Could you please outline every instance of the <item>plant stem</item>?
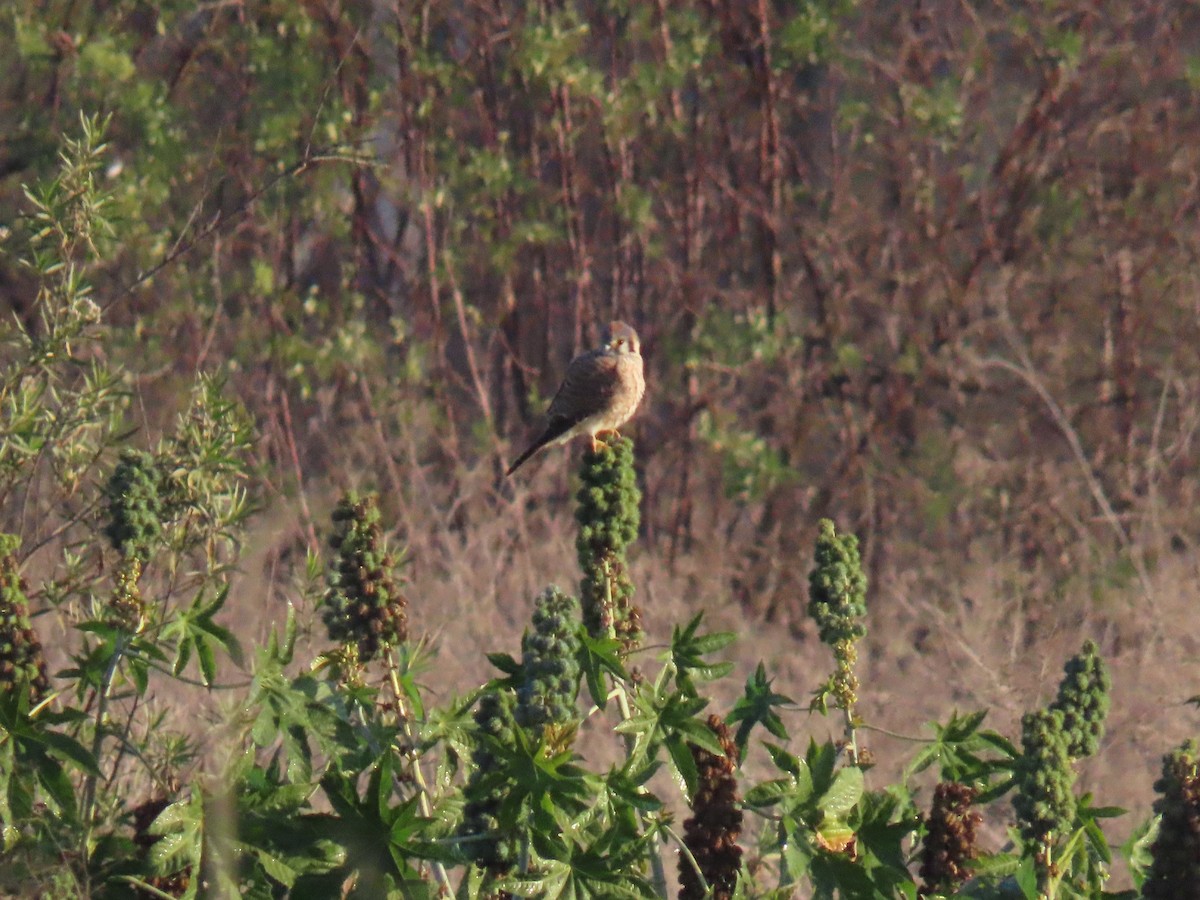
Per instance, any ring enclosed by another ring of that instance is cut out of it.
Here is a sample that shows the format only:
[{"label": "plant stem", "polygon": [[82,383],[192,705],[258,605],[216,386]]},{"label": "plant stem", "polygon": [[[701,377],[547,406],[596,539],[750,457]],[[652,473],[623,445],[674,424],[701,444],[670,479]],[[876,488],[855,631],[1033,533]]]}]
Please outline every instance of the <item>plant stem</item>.
[{"label": "plant stem", "polygon": [[[104,735],[103,726],[107,713],[107,705],[112,684],[120,661],[128,644],[129,636],[122,634],[117,640],[99,689],[93,737],[91,747],[91,755],[98,769]],[[81,818],[84,824],[81,851],[82,858],[87,861],[90,856],[90,846],[93,824],[96,788],[98,775],[90,772],[84,782]]]},{"label": "plant stem", "polygon": [[[429,791],[415,749],[405,697],[400,684],[395,655],[393,647],[387,647],[387,667],[390,683],[394,696],[403,734],[412,751],[409,762],[413,776],[418,788],[418,802],[421,813],[427,818],[432,818],[432,810],[429,801]],[[437,878],[448,893],[453,894],[453,887],[444,866],[441,862],[434,862],[433,867]]]},{"label": "plant stem", "polygon": [[698,862],[684,840],[672,829],[667,824],[662,827],[675,839],[679,847],[680,851],[693,869],[700,881],[700,885],[707,895],[709,888],[708,883],[702,871]]}]

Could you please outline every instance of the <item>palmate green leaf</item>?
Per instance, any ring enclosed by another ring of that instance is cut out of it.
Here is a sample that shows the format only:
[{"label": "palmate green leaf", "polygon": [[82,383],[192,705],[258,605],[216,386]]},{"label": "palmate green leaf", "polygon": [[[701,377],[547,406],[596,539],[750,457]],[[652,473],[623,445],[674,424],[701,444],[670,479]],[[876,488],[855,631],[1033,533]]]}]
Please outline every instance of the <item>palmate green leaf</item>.
[{"label": "palmate green leaf", "polygon": [[643,786],[662,768],[661,761],[653,761],[640,769],[611,769],[604,781],[604,786],[609,796],[608,806],[618,808],[625,806],[636,810],[641,813],[654,813],[662,809],[664,803],[654,794]]},{"label": "palmate green leaf", "polygon": [[35,739],[43,743],[49,753],[65,761],[73,763],[75,767],[83,772],[97,777],[101,776],[97,762],[92,754],[73,738],[67,735],[47,730],[42,730]]},{"label": "palmate green leaf", "polygon": [[1160,817],[1154,814],[1134,828],[1130,836],[1120,848],[1122,857],[1126,860],[1129,871],[1136,888],[1141,889],[1152,862],[1151,848],[1157,836]]},{"label": "palmate green leaf", "polygon": [[862,770],[855,766],[847,766],[837,771],[828,789],[821,794],[817,801],[817,807],[828,816],[843,818],[856,806],[863,795],[864,787],[864,778]]},{"label": "palmate green leaf", "polygon": [[809,746],[806,753],[805,763],[811,776],[814,793],[818,795],[824,794],[832,784],[836,769],[838,754],[838,749],[833,743],[828,741],[821,744],[810,738]]},{"label": "palmate green leaf", "polygon": [[755,785],[747,791],[742,801],[748,808],[762,809],[775,805],[791,797],[795,782],[790,778],[761,782]]},{"label": "palmate green leaf", "polygon": [[1020,861],[1014,873],[1016,883],[1026,900],[1038,900],[1040,893],[1038,889],[1038,878],[1035,863],[1032,857],[1025,855]]},{"label": "palmate green leaf", "polygon": [[902,844],[921,827],[922,817],[907,789],[900,785],[892,785],[883,789],[865,793],[858,806],[855,821],[860,850],[873,856],[883,865],[907,876],[907,857]]},{"label": "palmate green leaf", "polygon": [[940,779],[972,783],[988,783],[995,774],[1010,771],[1014,760],[1020,753],[1008,740],[993,732],[980,731],[979,727],[986,715],[986,710],[960,717],[955,711],[947,724],[931,723],[936,737],[916,755],[905,771],[905,780],[936,763],[940,766]]},{"label": "palmate green leaf", "polygon": [[672,771],[678,784],[685,796],[686,802],[690,805],[695,795],[698,783],[699,775],[695,759],[687,742],[676,737],[669,737],[665,742]]},{"label": "palmate green leaf", "polygon": [[894,893],[885,885],[878,885],[867,869],[845,854],[821,853],[813,858],[809,873],[816,890],[814,897],[822,896],[831,897],[836,896],[858,900],[894,900]]},{"label": "palmate green leaf", "polygon": [[638,834],[635,821],[617,818],[597,836],[585,830],[562,829],[556,834],[536,830],[531,836],[535,859],[531,866],[538,874],[520,873],[498,880],[495,886],[521,896],[599,898],[649,898],[657,896],[641,873],[652,841],[650,834]]},{"label": "palmate green leaf", "polygon": [[593,702],[598,709],[605,710],[608,698],[608,692],[604,683],[605,671],[618,681],[629,682],[629,676],[620,658],[621,644],[617,639],[608,637],[594,638],[589,635],[582,623],[576,633],[579,650],[578,661]]},{"label": "palmate green leaf", "polygon": [[763,744],[777,765],[788,777],[760,783],[749,790],[744,801],[747,805],[761,808],[781,803],[787,811],[801,810],[806,816],[815,812],[813,774],[807,760],[800,760],[784,749],[768,743]]},{"label": "palmate green leaf", "polygon": [[220,588],[211,603],[205,603],[203,590],[198,594],[190,607],[173,617],[163,629],[162,639],[176,643],[177,650],[172,672],[177,676],[183,673],[195,652],[203,681],[208,687],[213,684],[216,674],[215,649],[219,647],[226,652],[237,665],[241,666],[244,662],[243,654],[239,644],[232,632],[215,622],[214,617],[223,607],[228,596],[229,584]]},{"label": "palmate green leaf", "polygon": [[803,765],[798,758],[783,748],[765,741],[763,745],[768,752],[777,768],[791,776],[798,776],[802,770]]},{"label": "palmate green leaf", "polygon": [[1006,853],[993,853],[984,855],[966,861],[965,865],[975,878],[985,881],[997,881],[1014,875],[1021,862],[1021,858],[1018,854]]},{"label": "palmate green leaf", "polygon": [[163,875],[169,875],[189,865],[196,865],[200,860],[205,824],[205,811],[202,799],[196,792],[169,805],[160,812],[150,827],[150,833],[160,839],[150,846],[150,860],[155,871]]},{"label": "palmate green leaf", "polygon": [[61,763],[43,752],[29,753],[27,765],[32,765],[36,772],[38,782],[55,807],[67,817],[74,817],[76,809],[74,786]]},{"label": "palmate green leaf", "polygon": [[743,696],[736,702],[727,719],[728,724],[740,723],[735,735],[735,743],[738,747],[740,755],[744,756],[750,733],[754,726],[760,724],[771,734],[780,740],[788,740],[788,733],[775,709],[784,705],[793,705],[793,701],[785,695],[775,693],[771,688],[772,680],[767,678],[765,667],[760,661],[754,674],[747,680]]},{"label": "palmate green leaf", "polygon": [[782,836],[780,848],[781,861],[780,884],[785,886],[797,883],[807,876],[814,858],[814,848],[806,834],[800,832],[807,827],[790,816],[784,816],[779,824]]},{"label": "palmate green leaf", "polygon": [[521,670],[521,665],[511,654],[502,652],[495,652],[493,653],[487,653],[486,657],[491,664],[505,674],[510,676],[518,674]]},{"label": "palmate green leaf", "polygon": [[251,849],[258,863],[266,874],[275,881],[287,888],[291,888],[295,883],[299,873],[277,856],[260,847],[255,847]]},{"label": "palmate green leaf", "polygon": [[402,881],[419,880],[419,873],[409,863],[409,858],[422,856],[410,839],[430,822],[419,815],[419,799],[415,796],[393,804],[396,758],[389,748],[374,763],[362,794],[358,792],[358,773],[329,770],[320,783],[326,796],[338,817],[335,828],[328,835],[345,847],[347,866],[354,869],[384,873]]},{"label": "palmate green leaf", "polygon": [[705,681],[717,680],[732,671],[732,663],[709,664],[704,661],[704,655],[723,649],[736,639],[734,632],[720,632],[701,635],[697,633],[703,616],[701,611],[682,629],[677,626],[673,629],[669,658],[675,670],[676,686],[683,693],[689,696],[697,696],[696,680]]}]

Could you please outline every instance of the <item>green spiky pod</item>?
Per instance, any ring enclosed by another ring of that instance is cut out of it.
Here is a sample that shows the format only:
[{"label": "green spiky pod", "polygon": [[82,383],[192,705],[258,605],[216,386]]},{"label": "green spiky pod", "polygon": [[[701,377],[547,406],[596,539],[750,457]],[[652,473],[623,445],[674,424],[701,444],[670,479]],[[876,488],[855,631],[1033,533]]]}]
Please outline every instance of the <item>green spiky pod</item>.
[{"label": "green spiky pod", "polygon": [[1196,741],[1187,741],[1163,759],[1162,776],[1153,785],[1159,796],[1152,808],[1161,816],[1157,836],[1151,847],[1152,862],[1147,879],[1142,887],[1144,900],[1171,900],[1200,897],[1200,769]]},{"label": "green spiky pod", "polygon": [[1080,652],[1066,663],[1057,698],[1050,708],[1063,712],[1064,730],[1068,743],[1068,751],[1072,758],[1078,759],[1095,754],[1104,732],[1104,725],[1110,705],[1111,678],[1094,642],[1088,639]]},{"label": "green spiky pod", "polygon": [[44,697],[49,687],[42,647],[31,625],[25,585],[19,574],[15,555],[18,539],[10,535],[0,535],[0,692],[8,694],[27,690],[30,701],[35,703]]},{"label": "green spiky pod", "polygon": [[382,648],[402,643],[407,637],[407,603],[394,578],[395,559],[387,549],[382,533],[377,499],[373,494],[362,498],[352,492],[339,502],[332,514],[334,530],[329,543],[338,555],[327,573],[328,588],[323,599],[323,618],[332,641],[357,644],[359,658],[366,663]]},{"label": "green spiky pod", "polygon": [[809,597],[808,612],[818,626],[820,639],[833,649],[837,667],[831,682],[833,695],[839,708],[850,711],[855,707],[858,682],[854,672],[857,655],[856,643],[865,635],[866,598],[867,580],[862,568],[857,538],[852,534],[838,534],[832,521],[825,519],[820,521],[813,566],[809,576]]},{"label": "green spiky pod", "polygon": [[867,583],[862,567],[857,538],[852,534],[839,535],[833,522],[827,519],[820,521],[813,568],[809,576],[809,614],[818,625],[820,640],[833,648],[839,641],[859,639],[866,634],[861,620],[867,615],[865,599]]},{"label": "green spiky pod", "polygon": [[578,600],[551,585],[537,597],[532,620],[533,630],[525,633],[522,640],[522,679],[518,694],[516,721],[539,738],[547,728],[569,726],[579,718],[576,703],[581,673],[578,662],[579,641],[576,628],[581,614]]},{"label": "green spiky pod", "polygon": [[[486,740],[478,740],[472,752],[472,772],[464,789],[465,805],[463,819],[458,829],[464,856],[495,875],[510,870],[517,860],[522,836],[511,830],[502,830],[497,816],[509,793],[508,785],[496,782],[495,775],[501,764],[494,756]],[[510,689],[490,690],[482,696],[473,716],[477,734],[489,736],[502,744],[511,745],[514,741],[516,696]]]},{"label": "green spiky pod", "polygon": [[938,894],[951,896],[970,875],[966,864],[977,855],[976,834],[982,815],[971,807],[979,792],[973,787],[955,782],[941,782],[936,786],[924,837],[922,863],[919,873],[924,881],[921,895]]},{"label": "green spiky pod", "polygon": [[[742,828],[743,814],[740,808],[734,761],[739,757],[727,725],[718,717],[710,714],[707,725],[717,737],[724,751],[723,755],[717,755],[693,744],[690,748],[698,770],[697,789],[691,805],[693,816],[684,822],[684,841],[696,865],[683,855],[679,862],[680,900],[729,900],[735,895],[741,862],[742,850],[737,842]],[[702,883],[696,871],[697,865],[704,879]]]},{"label": "green spiky pod", "polygon": [[114,547],[125,557],[139,560],[143,564],[147,562],[163,531],[163,505],[159,493],[160,475],[154,457],[145,451],[126,449],[121,451],[118,462],[107,483],[105,490],[108,520],[104,532]]},{"label": "green spiky pod", "polygon": [[584,620],[590,634],[595,637],[615,635],[628,653],[640,644],[642,635],[640,610],[632,603],[634,588],[627,572],[626,549],[636,537],[640,522],[640,494],[633,463],[633,443],[627,438],[619,438],[611,443],[601,443],[597,450],[584,453],[576,516],[579,527],[576,545],[583,576],[580,589]]},{"label": "green spiky pod", "polygon": [[1075,774],[1071,764],[1067,738],[1063,730],[1063,715],[1061,711],[1047,709],[1025,714],[1022,720],[1022,753],[1014,771],[1017,788],[1013,803],[1025,851],[1033,855],[1041,873],[1045,875],[1049,851],[1057,837],[1061,837],[1070,827],[1074,814],[1074,797],[1072,791]]}]

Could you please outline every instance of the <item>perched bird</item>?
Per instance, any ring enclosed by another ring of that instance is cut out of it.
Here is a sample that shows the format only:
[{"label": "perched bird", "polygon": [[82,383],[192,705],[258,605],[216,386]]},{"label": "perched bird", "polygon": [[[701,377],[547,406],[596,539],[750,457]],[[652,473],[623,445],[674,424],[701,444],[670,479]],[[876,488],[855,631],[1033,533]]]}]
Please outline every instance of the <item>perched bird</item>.
[{"label": "perched bird", "polygon": [[601,346],[576,357],[568,367],[562,383],[550,405],[545,430],[511,465],[506,474],[510,475],[529,458],[545,446],[563,444],[579,434],[588,434],[592,440],[592,449],[596,450],[596,436],[602,432],[613,432],[630,419],[642,398],[645,388],[639,338],[633,328],[617,320],[606,328]]}]

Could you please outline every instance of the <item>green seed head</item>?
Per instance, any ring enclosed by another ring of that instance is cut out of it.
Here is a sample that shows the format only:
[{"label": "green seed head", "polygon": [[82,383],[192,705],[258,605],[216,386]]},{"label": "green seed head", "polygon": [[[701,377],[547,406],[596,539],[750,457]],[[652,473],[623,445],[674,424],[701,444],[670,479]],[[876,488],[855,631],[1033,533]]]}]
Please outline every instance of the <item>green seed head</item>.
[{"label": "green seed head", "polygon": [[407,602],[394,580],[395,561],[384,545],[377,499],[373,494],[362,498],[352,492],[339,503],[332,514],[334,533],[329,542],[339,555],[329,569],[322,616],[332,640],[343,643],[357,643],[360,660],[367,662],[382,648],[403,642],[407,637]]}]

